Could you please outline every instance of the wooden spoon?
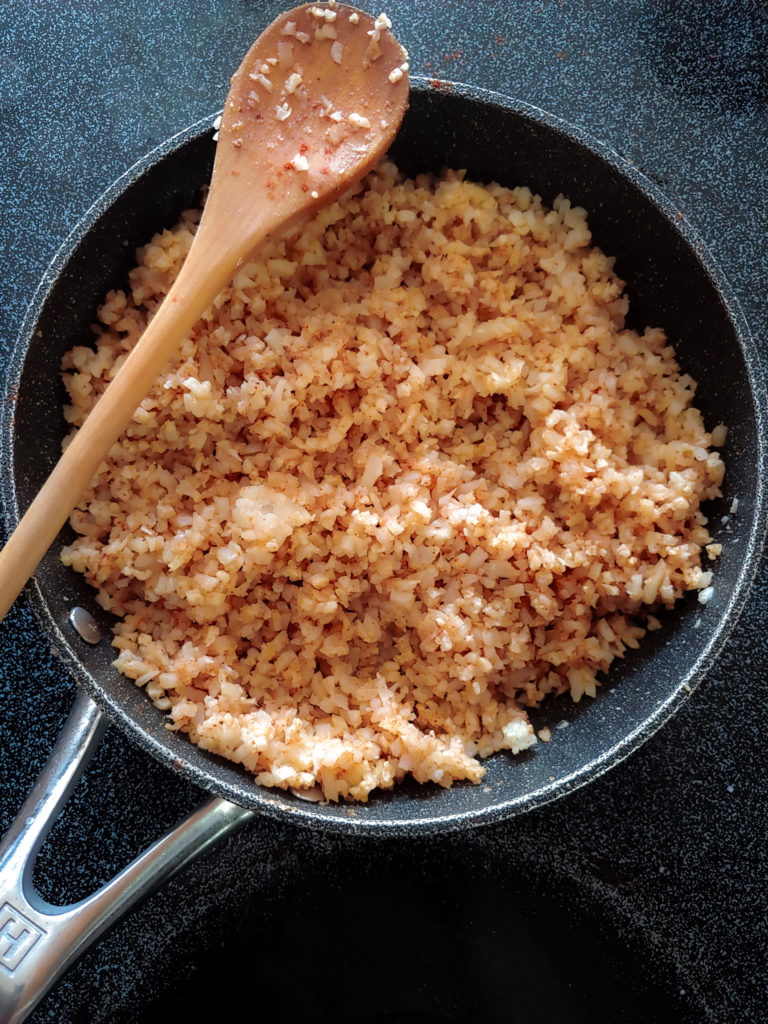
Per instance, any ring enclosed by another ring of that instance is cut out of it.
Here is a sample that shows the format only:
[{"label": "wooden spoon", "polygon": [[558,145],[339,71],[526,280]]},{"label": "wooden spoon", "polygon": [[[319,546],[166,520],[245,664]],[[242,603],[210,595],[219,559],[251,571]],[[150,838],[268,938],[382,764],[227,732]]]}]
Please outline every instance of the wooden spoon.
[{"label": "wooden spoon", "polygon": [[138,343],[69,446],[0,554],[0,615],[2,619],[69,515],[112,446],[183,339],[238,268],[260,244],[316,211],[354,183],[378,162],[396,134],[406,109],[408,92],[407,55],[389,31],[389,23],[384,14],[377,19],[331,0],[294,9],[278,18],[252,46],[232,80],[223,115],[209,195],[195,240],[177,279]]}]

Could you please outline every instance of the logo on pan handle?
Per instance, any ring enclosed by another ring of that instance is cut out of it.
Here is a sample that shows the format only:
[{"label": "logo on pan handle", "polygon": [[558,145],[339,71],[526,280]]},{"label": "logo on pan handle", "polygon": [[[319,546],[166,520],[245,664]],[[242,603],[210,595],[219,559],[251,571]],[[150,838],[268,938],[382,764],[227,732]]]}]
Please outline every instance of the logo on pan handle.
[{"label": "logo on pan handle", "polygon": [[27,918],[10,903],[6,901],[0,908],[0,966],[11,974],[18,967],[39,939],[46,933]]}]

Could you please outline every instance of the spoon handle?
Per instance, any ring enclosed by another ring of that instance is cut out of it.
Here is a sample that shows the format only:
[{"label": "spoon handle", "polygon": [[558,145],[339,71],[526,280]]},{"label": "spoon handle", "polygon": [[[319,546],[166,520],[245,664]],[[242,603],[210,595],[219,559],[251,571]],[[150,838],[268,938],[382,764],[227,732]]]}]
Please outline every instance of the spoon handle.
[{"label": "spoon handle", "polygon": [[211,248],[195,245],[189,254],[176,281],[142,336],[67,448],[0,553],[0,621],[4,617],[77,503],[111,448],[181,341],[229,279],[237,257],[219,250],[211,261]]}]

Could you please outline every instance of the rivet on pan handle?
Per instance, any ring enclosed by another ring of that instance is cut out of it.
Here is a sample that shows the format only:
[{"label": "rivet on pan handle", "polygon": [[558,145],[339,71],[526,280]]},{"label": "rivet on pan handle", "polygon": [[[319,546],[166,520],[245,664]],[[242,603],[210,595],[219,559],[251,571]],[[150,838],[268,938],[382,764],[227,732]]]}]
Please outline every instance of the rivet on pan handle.
[{"label": "rivet on pan handle", "polygon": [[217,841],[249,820],[254,813],[219,798],[211,799],[133,861],[123,871],[87,899],[61,908],[46,903],[31,885],[34,862],[49,831],[92,755],[106,727],[102,714],[90,698],[78,691],[73,708],[46,766],[0,846],[0,1024],[15,1024],[24,1020],[57,978],[107,929],[130,908]]}]

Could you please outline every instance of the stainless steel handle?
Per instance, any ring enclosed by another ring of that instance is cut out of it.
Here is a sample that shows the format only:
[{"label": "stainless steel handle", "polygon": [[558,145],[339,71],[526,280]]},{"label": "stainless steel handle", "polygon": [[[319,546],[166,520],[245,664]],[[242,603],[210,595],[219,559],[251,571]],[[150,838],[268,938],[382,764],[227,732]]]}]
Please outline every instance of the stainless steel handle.
[{"label": "stainless steel handle", "polygon": [[44,994],[80,954],[131,907],[218,840],[250,819],[254,813],[220,798],[211,799],[133,861],[123,871],[88,898],[69,906],[55,907],[44,901],[31,884],[34,863],[46,836],[76,784],[105,729],[104,717],[91,699],[78,691],[73,708],[46,766],[0,846],[0,1024],[15,1024],[24,1020]]}]

